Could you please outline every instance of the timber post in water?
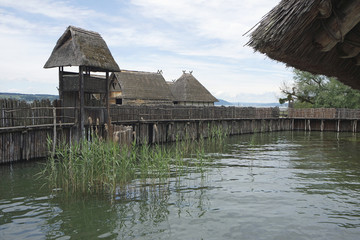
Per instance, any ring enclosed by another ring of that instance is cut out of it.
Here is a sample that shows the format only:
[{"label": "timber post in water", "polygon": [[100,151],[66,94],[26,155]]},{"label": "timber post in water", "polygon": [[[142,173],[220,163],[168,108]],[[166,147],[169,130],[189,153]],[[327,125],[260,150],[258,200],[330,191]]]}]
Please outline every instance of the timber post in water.
[{"label": "timber post in water", "polygon": [[[69,26],[57,42],[50,57],[43,68],[59,67],[59,95],[61,107],[74,107],[77,111],[64,110],[63,116],[67,116],[62,120],[66,123],[66,117],[75,117],[78,127],[77,131],[79,140],[85,138],[85,120],[89,117],[95,119],[99,118],[102,125],[106,122],[109,127],[110,125],[109,92],[109,72],[119,72],[120,70],[105,42],[102,37],[98,33],[71,26]],[[79,66],[79,73],[63,71],[66,66]],[[92,72],[101,72],[106,75],[93,75]]]}]

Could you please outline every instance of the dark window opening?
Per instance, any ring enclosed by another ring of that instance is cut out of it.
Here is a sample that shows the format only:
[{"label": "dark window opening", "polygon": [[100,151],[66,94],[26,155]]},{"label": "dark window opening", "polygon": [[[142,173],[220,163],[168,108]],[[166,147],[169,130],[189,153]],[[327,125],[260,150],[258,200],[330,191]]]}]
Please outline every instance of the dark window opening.
[{"label": "dark window opening", "polygon": [[122,105],[122,99],[116,99],[116,104],[121,105]]}]

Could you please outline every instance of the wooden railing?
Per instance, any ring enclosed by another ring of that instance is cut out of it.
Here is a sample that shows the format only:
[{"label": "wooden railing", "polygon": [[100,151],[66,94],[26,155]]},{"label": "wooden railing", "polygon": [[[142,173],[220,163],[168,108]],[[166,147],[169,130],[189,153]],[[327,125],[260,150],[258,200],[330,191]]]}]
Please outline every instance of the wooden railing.
[{"label": "wooden railing", "polygon": [[111,106],[111,120],[114,122],[139,121],[164,120],[197,120],[212,119],[216,120],[229,119],[262,119],[279,118],[279,108],[264,108],[242,107],[200,107],[166,106]]},{"label": "wooden railing", "polygon": [[[110,109],[111,120],[115,123],[122,123],[140,121],[165,121],[188,120],[204,120],[249,119],[272,119],[281,118],[304,119],[360,119],[360,109],[340,109],[330,108],[308,109],[288,109],[285,111],[281,111],[277,108],[232,107],[203,107],[169,106],[123,106],[113,105]],[[49,100],[35,101],[31,103],[10,99],[2,99],[0,102],[0,129],[21,126],[32,126],[64,123],[75,124],[77,120],[79,109],[74,107],[59,107],[59,103],[55,101],[51,103]],[[98,117],[102,125],[105,121],[106,107],[85,107],[86,120],[89,115],[95,122]]]},{"label": "wooden railing", "polygon": [[[75,123],[76,119],[75,116],[77,115],[78,109],[73,107],[60,107],[56,106],[56,102],[50,102],[49,100],[35,101],[31,103],[27,103],[24,101],[20,101],[12,99],[2,99],[0,102],[0,128],[5,128],[21,126],[40,126],[52,124],[57,123]],[[62,114],[65,110],[69,111],[73,114],[66,115]]]},{"label": "wooden railing", "polygon": [[356,119],[360,119],[360,110],[358,109],[346,109],[324,108],[320,108],[298,109],[293,109],[289,108],[288,111],[288,118],[303,119],[349,119],[347,120]]}]

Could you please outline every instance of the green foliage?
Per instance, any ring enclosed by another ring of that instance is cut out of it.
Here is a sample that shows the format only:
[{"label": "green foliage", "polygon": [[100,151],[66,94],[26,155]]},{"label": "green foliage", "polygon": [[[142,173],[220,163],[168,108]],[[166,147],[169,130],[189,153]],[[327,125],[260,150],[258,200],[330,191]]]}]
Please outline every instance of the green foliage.
[{"label": "green foliage", "polygon": [[51,101],[58,99],[58,97],[57,95],[41,94],[28,94],[10,93],[0,93],[0,99],[13,99],[22,100],[28,102],[32,102],[36,100],[39,100],[48,99]]},{"label": "green foliage", "polygon": [[280,88],[284,97],[279,99],[280,103],[291,102],[295,108],[353,108],[351,109],[360,108],[360,91],[350,88],[339,81],[335,78],[330,78],[320,75],[314,75],[310,73],[294,69],[294,83],[291,87],[285,84]]}]

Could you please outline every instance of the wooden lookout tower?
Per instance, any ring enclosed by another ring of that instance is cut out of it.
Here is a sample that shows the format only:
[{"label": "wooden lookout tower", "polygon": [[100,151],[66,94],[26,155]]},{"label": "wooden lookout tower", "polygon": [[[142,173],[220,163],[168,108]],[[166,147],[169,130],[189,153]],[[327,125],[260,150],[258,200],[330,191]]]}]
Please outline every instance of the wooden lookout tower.
[{"label": "wooden lookout tower", "polygon": [[[110,126],[109,101],[109,72],[119,72],[120,70],[105,42],[99,33],[94,32],[71,26],[69,26],[57,42],[50,57],[43,68],[48,68],[59,67],[59,97],[62,107],[73,107],[78,111],[73,111],[64,109],[62,114],[74,118],[78,125],[78,136],[82,138],[85,136],[85,119],[91,116],[94,120],[99,119],[101,124],[106,123]],[[74,67],[78,67],[78,72],[64,71],[64,67]],[[97,75],[93,75],[96,71]],[[62,119],[66,122],[68,120]]]}]

